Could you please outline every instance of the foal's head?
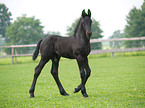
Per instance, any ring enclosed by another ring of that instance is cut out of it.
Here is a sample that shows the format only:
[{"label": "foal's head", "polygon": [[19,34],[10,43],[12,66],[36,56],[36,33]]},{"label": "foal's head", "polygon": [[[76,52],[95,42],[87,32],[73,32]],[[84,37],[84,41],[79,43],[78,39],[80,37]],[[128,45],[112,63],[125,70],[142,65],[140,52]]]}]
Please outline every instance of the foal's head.
[{"label": "foal's head", "polygon": [[91,12],[88,8],[88,15],[85,11],[84,9],[82,12],[82,19],[80,23],[82,24],[84,30],[85,30],[87,38],[90,39],[91,35],[92,35],[91,26],[92,22],[91,17]]}]

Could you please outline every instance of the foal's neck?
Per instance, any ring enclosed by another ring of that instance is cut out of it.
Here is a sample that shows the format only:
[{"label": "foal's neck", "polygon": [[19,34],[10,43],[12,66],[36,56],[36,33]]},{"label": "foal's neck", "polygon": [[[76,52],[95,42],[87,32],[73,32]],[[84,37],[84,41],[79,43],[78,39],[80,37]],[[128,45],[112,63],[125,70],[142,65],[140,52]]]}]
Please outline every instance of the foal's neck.
[{"label": "foal's neck", "polygon": [[90,41],[91,40],[87,38],[86,33],[81,24],[80,24],[76,33],[77,42],[78,41],[85,43],[89,43]]}]

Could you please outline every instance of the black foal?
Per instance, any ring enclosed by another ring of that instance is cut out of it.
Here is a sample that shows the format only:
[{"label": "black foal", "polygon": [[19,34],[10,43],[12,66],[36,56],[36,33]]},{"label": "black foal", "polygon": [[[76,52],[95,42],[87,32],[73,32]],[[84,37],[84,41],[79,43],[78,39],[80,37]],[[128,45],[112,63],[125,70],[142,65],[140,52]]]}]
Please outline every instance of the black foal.
[{"label": "black foal", "polygon": [[38,65],[36,66],[33,80],[32,85],[29,91],[30,95],[30,97],[34,97],[35,86],[36,84],[37,79],[41,72],[41,71],[46,63],[51,59],[52,63],[51,73],[56,82],[60,92],[60,94],[65,96],[68,95],[64,89],[59,79],[58,73],[59,61],[61,57],[64,57],[72,59],[76,59],[77,61],[80,72],[81,80],[81,84],[76,88],[75,88],[73,92],[76,93],[80,91],[81,89],[81,92],[84,97],[88,97],[88,95],[86,91],[85,85],[90,75],[91,71],[90,66],[89,68],[88,60],[87,56],[89,55],[91,49],[90,48],[90,38],[92,33],[91,28],[91,22],[92,24],[91,16],[91,12],[88,8],[88,15],[85,11],[85,10],[82,11],[82,15],[76,27],[74,36],[67,37],[63,37],[54,35],[46,37],[47,38],[42,39],[38,42],[37,46],[33,55],[33,59],[34,61],[37,57],[39,53],[39,49],[41,54],[41,59]]}]

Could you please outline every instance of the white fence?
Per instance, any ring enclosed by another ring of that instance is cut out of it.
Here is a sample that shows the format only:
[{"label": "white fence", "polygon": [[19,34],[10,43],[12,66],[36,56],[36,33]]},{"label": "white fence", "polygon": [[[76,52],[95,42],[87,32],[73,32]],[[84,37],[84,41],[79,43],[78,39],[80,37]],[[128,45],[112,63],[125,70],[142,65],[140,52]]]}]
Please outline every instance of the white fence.
[{"label": "white fence", "polygon": [[[107,43],[111,42],[113,43],[111,48],[108,44],[109,49],[108,47],[108,49],[104,49],[104,48],[101,50],[92,50],[90,54],[97,54],[108,53],[112,53],[112,57],[113,57],[115,52],[124,52],[139,51],[143,51],[145,50],[145,46],[141,47],[133,48],[125,48],[123,47],[119,48],[115,48],[115,42],[120,41],[132,41],[141,40],[145,40],[145,37],[138,37],[136,38],[128,38],[112,39],[91,39],[90,42],[92,43],[105,42],[109,42]],[[0,46],[1,51],[0,54],[0,58],[3,58],[12,57],[12,64],[16,63],[16,57],[21,56],[32,56],[34,50],[36,46],[36,44],[32,44],[34,45],[20,45],[4,46]],[[22,49],[23,48],[31,48],[32,51],[28,53],[23,54],[25,53],[22,52],[21,54],[17,52],[18,48]],[[9,54],[3,53],[5,52],[1,49],[8,49],[8,47],[11,53]],[[15,62],[14,60],[15,57]]]},{"label": "white fence", "polygon": [[112,58],[114,53],[115,52],[125,52],[140,51],[144,51],[145,50],[145,46],[141,47],[133,48],[124,48],[124,47],[117,49],[119,48],[115,48],[115,44],[113,44],[117,41],[132,41],[141,40],[145,40],[145,37],[139,37],[135,38],[127,38],[113,39],[103,39],[105,40],[101,39],[94,39],[90,40],[91,43],[104,42],[113,42],[112,47],[111,49],[99,50],[93,50],[92,49],[91,54],[99,54],[108,53],[112,53]]}]

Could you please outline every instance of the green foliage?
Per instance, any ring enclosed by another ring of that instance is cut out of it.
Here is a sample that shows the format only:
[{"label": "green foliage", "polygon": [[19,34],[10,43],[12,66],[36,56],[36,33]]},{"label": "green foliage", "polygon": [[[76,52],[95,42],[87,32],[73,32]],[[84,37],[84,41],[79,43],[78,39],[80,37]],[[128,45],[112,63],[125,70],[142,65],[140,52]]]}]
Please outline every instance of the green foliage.
[{"label": "green foliage", "polygon": [[[15,23],[13,23],[6,29],[8,38],[6,38],[6,44],[9,45],[21,45],[25,44],[23,45],[30,44],[36,44],[42,37],[43,39],[43,26],[39,25],[41,24],[39,20],[34,17],[26,17],[26,15],[21,16],[23,17],[18,17],[16,21],[13,22]],[[25,53],[29,53],[29,49],[31,48],[18,48],[17,51],[18,54]],[[8,54],[12,51],[8,50],[6,50],[4,51]]]},{"label": "green foliage", "polygon": [[[124,29],[125,33],[125,37],[129,38],[134,37],[140,37],[145,36],[145,1],[141,7],[141,9],[138,9],[135,7],[130,11],[127,17],[127,25],[125,27],[125,31]],[[141,43],[145,43],[145,41],[127,41],[126,43],[126,47],[132,47],[132,44],[137,44],[134,46],[138,47],[142,47],[141,46],[145,45],[145,44],[141,44]]]},{"label": "green foliage", "polygon": [[37,97],[30,99],[28,91],[31,85],[35,67],[38,63],[38,61],[32,63],[26,63],[14,65],[0,65],[0,107],[5,108],[27,108],[31,107],[58,108],[85,108],[83,107],[90,108],[105,108],[109,107],[113,108],[113,107],[117,108],[119,107],[123,108],[130,107],[143,108],[145,105],[145,85],[144,87],[145,79],[145,73],[144,69],[145,65],[144,61],[145,57],[143,56],[139,56],[135,57],[128,57],[106,58],[96,58],[98,57],[89,58],[89,63],[91,67],[92,73],[86,85],[87,91],[90,97],[88,98],[82,98],[81,92],[74,94],[73,89],[80,84],[80,78],[76,61],[67,59],[60,61],[59,73],[60,79],[66,91],[71,95],[66,97],[60,95],[56,84],[50,73],[51,65],[51,61],[46,65],[43,70],[37,81],[35,96]]},{"label": "green foliage", "polygon": [[102,43],[100,42],[96,42],[98,43],[91,43],[91,50],[102,49]]},{"label": "green foliage", "polygon": [[39,25],[41,24],[39,20],[40,19],[35,19],[35,17],[26,17],[26,15],[21,16],[23,17],[18,17],[16,21],[13,21],[15,22],[11,24],[7,29],[7,33],[8,37],[11,41],[10,44],[18,45],[27,44],[33,44],[39,42],[37,41],[43,37],[43,26]]},{"label": "green foliage", "polygon": [[[113,34],[113,35],[109,37],[109,39],[113,39],[124,38],[124,33],[120,33],[122,32],[120,30],[116,30]],[[116,41],[114,43],[114,47],[117,48],[121,48],[119,47],[123,46],[123,42],[121,41],[122,42]],[[109,42],[111,48],[113,46],[113,42]]]},{"label": "green foliage", "polygon": [[3,46],[5,43],[5,39],[1,37],[0,38],[0,46]]},{"label": "green foliage", "polygon": [[65,31],[67,31],[66,35],[71,36],[74,34],[74,30],[79,20],[79,18],[77,18],[72,24],[71,26],[67,26],[67,30]]},{"label": "green foliage", "polygon": [[12,14],[11,13],[10,11],[9,13],[7,6],[6,8],[5,4],[0,4],[0,37],[3,36],[1,37],[6,37],[6,29],[10,24],[10,22],[11,18],[10,18]]},{"label": "green foliage", "polygon": [[109,37],[109,39],[113,39],[124,38],[124,33],[120,33],[122,32],[120,30],[116,30],[113,34],[113,35]]},{"label": "green foliage", "polygon": [[102,28],[101,30],[100,25],[98,21],[96,21],[93,17],[92,20],[92,34],[91,39],[96,39],[103,38],[102,32],[103,34]]},{"label": "green foliage", "polygon": [[46,37],[52,35],[61,35],[61,33],[60,32],[50,31],[48,32],[45,34],[44,33],[44,37]]},{"label": "green foliage", "polygon": [[[101,28],[100,27],[99,21],[98,23],[93,17],[92,19],[92,34],[91,39],[98,39],[103,37],[103,35],[101,33],[103,32]],[[98,49],[102,49],[102,43],[100,42],[96,43],[91,43],[91,49],[93,50]]]}]

